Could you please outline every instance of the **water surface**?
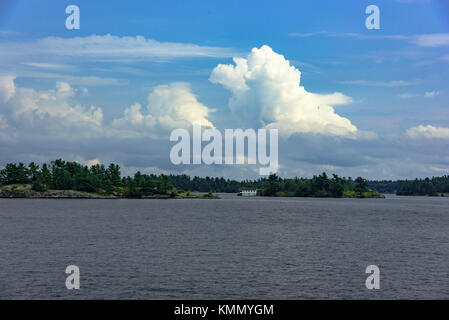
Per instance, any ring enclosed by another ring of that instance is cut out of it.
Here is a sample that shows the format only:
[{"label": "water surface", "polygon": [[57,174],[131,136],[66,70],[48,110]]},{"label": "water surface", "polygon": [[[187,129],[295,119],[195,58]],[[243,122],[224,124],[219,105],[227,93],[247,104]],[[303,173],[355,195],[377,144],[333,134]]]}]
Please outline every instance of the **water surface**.
[{"label": "water surface", "polygon": [[[70,298],[171,299],[281,299],[328,298],[449,299],[449,198],[389,196],[385,199],[246,198],[222,194],[223,199],[147,200],[100,200],[0,199],[0,299]],[[365,267],[372,264],[379,265],[381,274],[381,290],[367,290],[365,286]],[[70,290],[65,289],[65,267],[71,264],[79,266],[81,273],[81,290]]]}]

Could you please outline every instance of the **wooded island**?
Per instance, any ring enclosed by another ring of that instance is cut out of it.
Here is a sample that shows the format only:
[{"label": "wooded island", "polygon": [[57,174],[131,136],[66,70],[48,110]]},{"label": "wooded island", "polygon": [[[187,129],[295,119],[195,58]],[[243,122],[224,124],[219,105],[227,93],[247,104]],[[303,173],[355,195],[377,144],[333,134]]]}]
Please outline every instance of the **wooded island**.
[{"label": "wooded island", "polygon": [[[259,196],[316,197],[328,197],[377,198],[384,197],[379,193],[395,193],[399,195],[449,195],[449,176],[422,179],[391,181],[368,181],[360,176],[355,179],[342,177],[335,174],[330,177],[325,173],[308,178],[281,178],[274,174],[255,180],[247,180],[239,181],[215,177],[192,177],[185,175],[143,174],[138,171],[132,176],[122,177],[119,165],[111,163],[107,168],[102,163],[88,166],[59,159],[47,164],[38,165],[33,162],[27,166],[22,163],[17,164],[9,163],[0,171],[0,197],[47,197],[54,198],[63,197],[76,198],[80,197],[91,198],[194,198],[202,197],[207,198],[217,197],[211,193],[236,193],[244,189],[256,189]],[[205,194],[199,195],[191,192],[200,192]]]}]

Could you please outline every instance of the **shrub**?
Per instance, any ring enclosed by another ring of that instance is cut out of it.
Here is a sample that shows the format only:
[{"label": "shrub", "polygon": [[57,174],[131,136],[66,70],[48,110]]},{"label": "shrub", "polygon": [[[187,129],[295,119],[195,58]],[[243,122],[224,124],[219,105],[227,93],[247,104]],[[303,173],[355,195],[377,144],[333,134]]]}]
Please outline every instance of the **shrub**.
[{"label": "shrub", "polygon": [[32,190],[36,191],[41,192],[47,191],[47,186],[39,181],[39,179],[35,181],[34,181],[32,185]]}]

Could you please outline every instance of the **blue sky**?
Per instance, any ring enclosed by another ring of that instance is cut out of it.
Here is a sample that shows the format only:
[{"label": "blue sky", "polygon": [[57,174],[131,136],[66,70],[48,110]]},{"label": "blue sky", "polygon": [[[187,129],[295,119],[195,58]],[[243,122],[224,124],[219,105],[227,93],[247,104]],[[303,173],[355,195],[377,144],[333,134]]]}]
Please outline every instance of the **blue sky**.
[{"label": "blue sky", "polygon": [[[224,176],[236,178],[257,177],[257,170],[249,166],[172,166],[169,159],[169,128],[160,121],[169,116],[172,123],[181,124],[195,116],[206,119],[219,129],[260,126],[271,122],[289,130],[280,140],[280,174],[284,176],[309,176],[324,171],[347,175],[381,179],[408,178],[447,174],[449,170],[449,71],[449,2],[444,0],[357,1],[43,1],[0,1],[0,99],[0,166],[10,161],[47,161],[57,157],[88,163],[113,161],[121,164],[125,172],[184,172],[190,174]],[[243,96],[225,83],[237,74],[216,71],[218,64],[234,66],[233,57],[240,57],[256,64],[260,54],[273,70],[284,70],[278,81],[289,78],[288,64],[301,72],[300,85],[309,93],[316,94],[316,104],[324,103],[332,108],[332,113],[305,113],[308,107],[295,100],[282,100],[283,92],[274,91],[277,98],[263,95],[272,89],[265,73],[248,83],[249,91]],[[80,6],[81,30],[67,30],[65,8],[71,4]],[[380,8],[380,30],[367,30],[365,8],[372,3]],[[165,103],[181,103],[180,108],[186,111],[184,119]],[[255,105],[238,105],[233,109],[229,104],[230,99],[249,101]],[[253,120],[238,116],[245,107],[254,114]],[[300,116],[313,120],[283,121]],[[338,100],[334,93],[341,94],[345,103]],[[281,114],[274,115],[275,108],[280,106]],[[253,47],[260,51],[251,57]],[[215,70],[216,81],[210,81]],[[271,50],[261,50],[265,44]],[[265,90],[257,89],[260,82]]]}]

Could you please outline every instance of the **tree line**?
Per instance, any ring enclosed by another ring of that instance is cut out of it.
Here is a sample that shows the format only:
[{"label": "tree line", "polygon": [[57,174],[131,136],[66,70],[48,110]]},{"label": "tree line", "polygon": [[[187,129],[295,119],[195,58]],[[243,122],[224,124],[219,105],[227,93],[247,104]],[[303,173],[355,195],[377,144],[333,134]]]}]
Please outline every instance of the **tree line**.
[{"label": "tree line", "polygon": [[274,174],[265,179],[261,179],[260,183],[262,187],[260,193],[262,196],[283,196],[306,197],[334,197],[336,198],[345,196],[358,197],[372,196],[371,194],[367,194],[369,191],[367,181],[361,177],[355,179],[342,177],[334,174],[330,178],[324,171],[321,175],[314,175],[311,179],[303,178],[281,178]]},{"label": "tree line", "polygon": [[275,174],[254,180],[246,180],[238,181],[221,178],[201,177],[196,176],[192,178],[186,175],[170,175],[168,176],[174,187],[179,189],[203,192],[225,192],[236,193],[244,189],[254,189],[259,190],[258,194],[264,196],[274,196],[278,195],[285,196],[310,197],[342,197],[345,192],[352,192],[359,195],[369,191],[367,181],[360,176],[356,179],[340,177],[334,173],[330,179],[325,172],[310,179],[304,178],[283,178],[279,177]]},{"label": "tree line", "polygon": [[369,181],[368,184],[369,188],[381,193],[395,193],[398,195],[421,195],[436,196],[440,194],[449,193],[449,176],[446,175],[441,177],[435,177],[422,179],[406,180],[401,180],[393,181],[389,180],[377,181]]},{"label": "tree line", "polygon": [[90,166],[82,165],[76,162],[70,162],[59,159],[48,164],[38,165],[33,162],[26,166],[22,163],[16,164],[10,163],[6,165],[4,169],[0,170],[0,185],[23,184],[32,184],[32,189],[36,191],[46,191],[47,189],[66,190],[72,190],[113,194],[121,194],[127,197],[138,197],[156,194],[166,194],[172,190],[173,186],[166,175],[160,175],[158,176],[141,174],[140,172],[135,173],[133,177],[122,177],[119,165],[111,163],[107,168],[102,164],[98,164]]},{"label": "tree line", "polygon": [[438,194],[449,193],[449,176],[446,175],[441,177],[436,177],[421,179],[409,180],[399,181],[396,193],[398,195],[422,195],[437,196]]},{"label": "tree line", "polygon": [[32,184],[33,190],[40,191],[51,189],[109,193],[119,193],[129,197],[138,197],[159,194],[169,194],[174,189],[187,191],[236,193],[244,189],[258,189],[260,195],[268,196],[327,197],[362,196],[371,190],[381,193],[396,193],[400,195],[435,195],[439,193],[449,193],[449,176],[437,177],[422,179],[393,181],[389,180],[377,181],[371,181],[358,177],[354,180],[350,177],[341,177],[335,174],[329,176],[325,173],[308,178],[280,178],[276,174],[254,180],[244,180],[240,181],[215,177],[191,177],[184,174],[176,175],[172,174],[166,175],[144,174],[137,172],[132,176],[122,177],[119,165],[111,163],[107,168],[102,163],[90,166],[82,165],[76,162],[70,162],[59,159],[48,164],[44,163],[40,166],[32,162],[27,166],[22,163],[17,164],[9,163],[0,172],[0,185],[23,184]]},{"label": "tree line", "polygon": [[139,197],[160,194],[169,194],[174,188],[178,190],[205,192],[223,192],[236,193],[246,188],[259,189],[261,195],[268,196],[282,195],[292,196],[342,197],[344,191],[353,191],[361,194],[367,191],[367,181],[359,177],[354,181],[334,175],[330,178],[324,173],[311,179],[300,178],[288,179],[281,178],[276,175],[271,175],[267,178],[239,181],[221,178],[201,177],[196,176],[192,178],[184,174],[178,175],[166,175],[144,174],[137,172],[132,176],[121,177],[120,166],[112,163],[106,168],[102,163],[90,166],[82,165],[76,162],[71,162],[58,159],[47,164],[45,163],[40,166],[33,162],[27,166],[22,163],[17,164],[11,163],[7,164],[4,169],[0,170],[0,184],[4,185],[19,184],[31,184],[34,191],[45,191],[49,189],[64,190],[72,190],[113,194],[121,194],[127,197]]}]

